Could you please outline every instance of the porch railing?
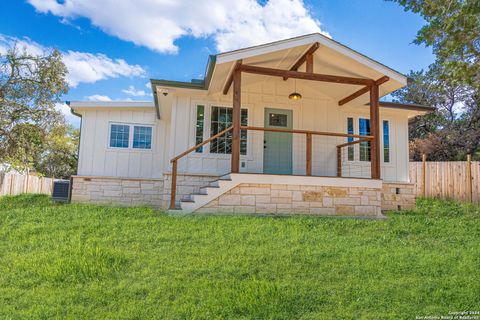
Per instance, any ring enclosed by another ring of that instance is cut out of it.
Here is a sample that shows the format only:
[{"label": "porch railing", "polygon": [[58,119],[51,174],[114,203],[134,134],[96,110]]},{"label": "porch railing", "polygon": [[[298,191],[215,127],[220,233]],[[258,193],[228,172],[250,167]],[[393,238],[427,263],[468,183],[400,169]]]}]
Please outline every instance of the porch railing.
[{"label": "porch railing", "polygon": [[[349,142],[342,144],[336,146],[337,152],[337,177],[342,177],[342,148],[350,146],[364,142],[367,142],[373,140],[373,137],[369,136],[365,136],[361,138],[360,139]],[[370,148],[370,152],[372,151]]]},{"label": "porch railing", "polygon": [[[312,136],[325,136],[345,138],[357,138],[357,140],[341,144],[336,146],[337,152],[337,176],[341,178],[342,174],[341,154],[342,148],[352,145],[373,140],[374,136],[367,136],[352,134],[304,130],[298,130],[249,126],[240,126],[241,130],[253,131],[274,132],[282,133],[301,134],[305,135],[306,147],[306,176],[312,176]],[[224,135],[229,131],[233,130],[233,126],[232,126],[212,136],[200,143],[190,148],[184,152],[171,159],[172,167],[170,209],[176,209],[176,199],[178,160],[210,142]]]},{"label": "porch railing", "polygon": [[172,166],[171,189],[170,205],[170,209],[175,209],[176,190],[177,174],[177,168],[178,160],[208,143],[217,138],[222,136],[233,129],[233,126],[230,127],[212,136],[200,143],[194,146],[182,153],[171,159]]}]

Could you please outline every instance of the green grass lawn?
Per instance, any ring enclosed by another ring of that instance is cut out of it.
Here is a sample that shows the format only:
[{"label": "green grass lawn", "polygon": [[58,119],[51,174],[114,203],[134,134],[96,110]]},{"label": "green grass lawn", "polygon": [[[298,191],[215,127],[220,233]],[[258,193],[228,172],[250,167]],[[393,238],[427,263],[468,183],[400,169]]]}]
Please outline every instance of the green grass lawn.
[{"label": "green grass lawn", "polygon": [[68,205],[54,204],[45,196],[29,196],[0,198],[0,318],[24,318],[219,319],[411,319],[424,315],[446,315],[450,311],[480,310],[480,208],[443,201],[420,200],[416,212],[390,213],[387,220],[363,220],[310,217],[190,216],[176,217],[146,208],[119,208],[83,205]]}]

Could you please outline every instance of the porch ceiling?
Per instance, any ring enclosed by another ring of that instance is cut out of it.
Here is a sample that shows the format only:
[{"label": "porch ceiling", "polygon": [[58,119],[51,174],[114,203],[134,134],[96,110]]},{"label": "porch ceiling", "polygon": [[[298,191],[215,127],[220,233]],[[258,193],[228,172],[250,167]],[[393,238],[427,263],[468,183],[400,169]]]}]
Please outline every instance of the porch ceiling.
[{"label": "porch ceiling", "polygon": [[[371,79],[376,80],[385,75],[389,76],[390,80],[380,86],[379,91],[380,96],[386,95],[406,85],[406,77],[341,45],[328,39],[333,45],[327,45],[321,42],[319,47],[314,54],[314,73],[326,74],[340,76]],[[252,49],[252,55],[248,55],[246,51],[227,53],[228,58],[219,56],[213,72],[209,88],[209,93],[216,94],[222,91],[236,63],[236,58],[241,58],[243,64],[262,67],[289,70],[295,63],[319,38],[314,37],[308,42],[289,47],[273,48],[256,48]],[[317,81],[297,80],[297,84],[299,83],[334,99],[340,100],[361,89],[363,86],[323,82]],[[248,74],[244,73],[242,77],[242,86],[258,85],[265,81],[285,82],[282,78],[269,76]],[[369,94],[368,92],[348,103],[352,105],[364,104],[369,102]],[[297,70],[305,73],[305,63]],[[285,81],[293,86],[294,79],[289,79]]]}]

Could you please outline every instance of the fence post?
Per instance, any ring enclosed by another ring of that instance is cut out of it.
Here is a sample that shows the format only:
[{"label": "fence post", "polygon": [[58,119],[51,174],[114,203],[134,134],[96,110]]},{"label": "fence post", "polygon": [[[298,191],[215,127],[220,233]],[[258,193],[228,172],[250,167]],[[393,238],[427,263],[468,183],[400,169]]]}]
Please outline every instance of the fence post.
[{"label": "fence post", "polygon": [[425,197],[426,197],[426,154],[422,154],[422,196]]},{"label": "fence post", "polygon": [[24,189],[24,193],[28,193],[29,181],[29,174],[27,170],[27,174],[25,178]]},{"label": "fence post", "polygon": [[467,200],[470,202],[472,202],[472,173],[471,160],[471,156],[469,153],[467,156],[467,168],[466,172],[467,180]]}]

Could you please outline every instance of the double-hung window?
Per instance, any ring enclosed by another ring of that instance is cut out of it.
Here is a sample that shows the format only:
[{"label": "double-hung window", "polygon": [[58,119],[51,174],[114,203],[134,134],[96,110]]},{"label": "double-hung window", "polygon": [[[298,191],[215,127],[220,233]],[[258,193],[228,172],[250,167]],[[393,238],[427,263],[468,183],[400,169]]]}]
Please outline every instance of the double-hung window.
[{"label": "double-hung window", "polygon": [[130,148],[135,149],[144,149],[148,150],[152,149],[152,126],[131,124],[110,124],[110,132],[109,147],[113,148],[128,149]]},{"label": "double-hung window", "polygon": [[115,148],[128,148],[129,146],[129,141],[130,129],[129,125],[117,124],[111,124],[110,129],[110,147]]}]

